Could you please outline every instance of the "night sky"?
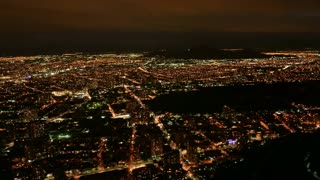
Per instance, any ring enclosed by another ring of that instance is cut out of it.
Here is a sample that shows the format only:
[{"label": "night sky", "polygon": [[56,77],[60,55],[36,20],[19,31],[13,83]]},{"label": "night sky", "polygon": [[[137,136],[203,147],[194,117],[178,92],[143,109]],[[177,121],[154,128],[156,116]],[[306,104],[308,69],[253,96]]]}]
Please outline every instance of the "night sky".
[{"label": "night sky", "polygon": [[[1,0],[0,5],[1,42],[0,47],[8,47],[39,44],[62,44],[62,39],[58,43],[57,37],[71,41],[75,41],[74,44],[81,43],[91,43],[95,44],[95,40],[99,41],[98,44],[103,44],[101,38],[111,38],[112,43],[117,41],[115,37],[119,38],[126,36],[127,39],[140,37],[134,33],[140,33],[147,32],[150,36],[141,36],[144,42],[152,37],[156,39],[163,34],[180,34],[187,33],[195,35],[206,33],[209,34],[231,32],[236,33],[240,32],[271,33],[283,33],[312,32],[318,34],[320,33],[320,0],[112,0]],[[83,41],[78,40],[83,36]]]}]

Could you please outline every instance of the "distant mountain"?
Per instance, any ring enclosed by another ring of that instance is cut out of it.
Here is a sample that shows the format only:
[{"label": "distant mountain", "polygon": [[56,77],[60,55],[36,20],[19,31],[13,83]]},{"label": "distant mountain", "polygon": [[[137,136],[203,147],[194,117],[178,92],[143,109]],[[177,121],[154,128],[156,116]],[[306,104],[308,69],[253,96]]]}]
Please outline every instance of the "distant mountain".
[{"label": "distant mountain", "polygon": [[138,51],[149,52],[150,50],[165,49],[184,49],[196,46],[207,46],[215,48],[255,48],[272,50],[313,49],[319,50],[320,46],[320,33],[265,33],[243,32],[176,32],[114,32],[85,32],[69,31],[67,32],[36,32],[24,33],[18,32],[4,33],[0,33],[0,56],[36,55],[41,54],[56,54],[78,52],[91,53],[89,54],[119,51]]},{"label": "distant mountain", "polygon": [[260,52],[252,49],[243,49],[229,50],[225,50],[207,47],[196,47],[194,48],[187,49],[181,50],[172,50],[154,51],[147,54],[145,55],[148,57],[152,57],[157,56],[163,58],[167,58],[186,59],[233,59],[254,58],[266,58],[271,57]]}]

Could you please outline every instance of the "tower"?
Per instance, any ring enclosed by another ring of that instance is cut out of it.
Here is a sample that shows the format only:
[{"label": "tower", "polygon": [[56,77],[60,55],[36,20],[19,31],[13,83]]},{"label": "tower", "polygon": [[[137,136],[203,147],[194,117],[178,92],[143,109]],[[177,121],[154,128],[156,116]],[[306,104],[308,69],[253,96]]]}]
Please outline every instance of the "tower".
[{"label": "tower", "polygon": [[107,139],[105,137],[101,137],[99,146],[98,157],[97,155],[98,159],[98,169],[99,171],[103,171],[105,168],[103,155],[105,151],[105,148]]}]

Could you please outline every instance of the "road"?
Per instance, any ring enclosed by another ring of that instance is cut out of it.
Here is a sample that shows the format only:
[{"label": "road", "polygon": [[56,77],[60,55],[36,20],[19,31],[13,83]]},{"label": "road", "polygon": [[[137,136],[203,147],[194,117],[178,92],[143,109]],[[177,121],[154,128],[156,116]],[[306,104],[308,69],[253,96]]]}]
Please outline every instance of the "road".
[{"label": "road", "polygon": [[276,119],[283,124],[283,127],[292,133],[296,132],[295,131],[295,130],[291,128],[282,120],[280,116],[275,113],[273,115],[275,118]]},{"label": "road", "polygon": [[171,149],[175,150],[179,150],[180,158],[180,163],[185,171],[187,171],[187,178],[189,178],[193,180],[197,180],[199,179],[194,173],[192,170],[190,165],[186,163],[188,160],[185,155],[184,151],[183,151],[177,147],[176,143],[172,140],[170,139],[171,135],[168,132],[164,127],[163,123],[161,122],[161,118],[165,117],[164,116],[163,114],[161,115],[157,115],[153,117],[154,123],[159,127],[162,132],[164,136],[168,141],[171,148]]},{"label": "road", "polygon": [[129,93],[129,95],[139,103],[141,107],[145,109],[146,107],[144,103],[143,105],[143,103],[139,97],[134,94],[132,90],[129,89],[127,85],[124,85],[124,88],[127,93]]},{"label": "road", "polygon": [[[141,161],[135,162],[132,164],[125,164],[119,165],[112,167],[106,167],[105,169],[95,168],[89,169],[85,169],[81,171],[77,170],[70,170],[66,171],[66,173],[67,177],[76,179],[80,179],[80,177],[85,176],[93,175],[95,174],[108,172],[118,170],[123,170],[127,169],[130,171],[144,167],[148,164],[153,164],[154,159],[150,159],[146,161]],[[160,157],[156,157],[156,161],[160,160]]]}]

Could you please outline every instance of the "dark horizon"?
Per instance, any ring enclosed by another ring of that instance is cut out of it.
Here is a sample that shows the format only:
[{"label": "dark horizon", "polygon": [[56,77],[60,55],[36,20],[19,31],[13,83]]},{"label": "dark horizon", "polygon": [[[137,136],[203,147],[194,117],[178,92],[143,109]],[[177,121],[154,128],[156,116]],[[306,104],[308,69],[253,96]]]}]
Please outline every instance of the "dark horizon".
[{"label": "dark horizon", "polygon": [[27,1],[15,0],[1,0],[0,5],[0,22],[1,26],[0,33],[0,55],[4,56],[8,55],[31,54],[39,53],[50,54],[79,51],[90,52],[101,52],[119,50],[145,50],[161,48],[183,48],[197,46],[208,46],[220,48],[319,48],[320,32],[320,5],[318,0],[307,0],[303,1],[297,0],[262,0],[258,1],[254,0],[190,0],[186,1],[178,0],[164,0],[160,1],[138,0],[134,1],[128,0],[111,1],[107,0],[71,0],[67,1],[57,0],[53,1],[31,0]]},{"label": "dark horizon", "polygon": [[206,32],[124,32],[54,32],[50,33],[11,33],[1,37],[0,48],[0,55],[4,56],[21,55],[50,54],[56,54],[81,51],[86,53],[90,53],[122,51],[145,51],[159,49],[180,49],[198,46],[206,46],[214,48],[240,48],[263,49],[304,49],[308,48],[315,49],[320,49],[320,33],[264,33],[242,32],[238,33],[232,32],[216,32],[214,33]]}]

